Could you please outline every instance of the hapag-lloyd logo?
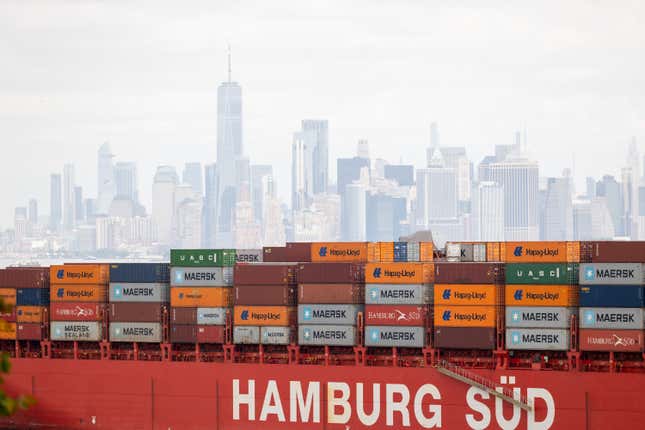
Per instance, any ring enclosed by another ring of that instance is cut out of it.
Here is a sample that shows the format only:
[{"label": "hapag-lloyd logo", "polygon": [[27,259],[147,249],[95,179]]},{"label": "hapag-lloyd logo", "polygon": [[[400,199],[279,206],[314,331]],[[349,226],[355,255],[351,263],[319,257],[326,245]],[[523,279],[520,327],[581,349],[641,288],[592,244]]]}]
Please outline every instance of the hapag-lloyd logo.
[{"label": "hapag-lloyd logo", "polygon": [[416,275],[416,270],[409,270],[405,269],[399,270],[383,269],[380,267],[376,267],[373,272],[373,277],[376,278],[386,277],[391,278],[414,278]]},{"label": "hapag-lloyd logo", "polygon": [[333,256],[336,257],[359,257],[361,254],[361,250],[357,248],[351,249],[353,248],[337,249],[332,247],[322,246],[319,249],[318,255],[321,257]]},{"label": "hapag-lloyd logo", "polygon": [[530,248],[523,246],[516,246],[513,253],[515,257],[529,256],[534,257],[540,258],[547,257],[555,257],[559,255],[559,249],[555,248],[550,248],[546,247],[542,248]]},{"label": "hapag-lloyd logo", "polygon": [[[524,390],[516,385],[516,376],[501,376],[497,391],[504,389],[517,401],[524,401],[535,409],[525,412],[517,406],[512,406],[512,416],[508,418],[508,405],[477,387],[469,387],[463,399],[465,412],[464,416],[455,418],[453,414],[443,415],[443,396],[439,386],[429,383],[412,385],[403,383],[367,382],[322,381],[316,380],[300,381],[294,376],[285,381],[273,379],[262,381],[233,379],[231,385],[230,408],[232,421],[243,423],[260,422],[270,424],[289,422],[297,425],[326,423],[353,428],[410,428],[447,428],[457,422],[466,423],[467,427],[473,429],[492,428],[538,430],[547,430],[554,425],[556,413],[555,401],[548,389],[529,387]],[[442,421],[450,416],[448,424]],[[540,411],[537,418],[535,408]]]}]

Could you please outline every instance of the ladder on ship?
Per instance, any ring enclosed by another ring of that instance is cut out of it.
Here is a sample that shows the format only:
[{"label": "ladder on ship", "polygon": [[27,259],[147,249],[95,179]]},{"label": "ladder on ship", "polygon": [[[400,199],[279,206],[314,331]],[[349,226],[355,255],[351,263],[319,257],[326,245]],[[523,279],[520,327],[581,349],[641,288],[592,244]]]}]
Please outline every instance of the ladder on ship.
[{"label": "ladder on ship", "polygon": [[512,389],[505,387],[496,387],[493,381],[444,360],[441,360],[437,366],[437,371],[442,374],[464,383],[478,388],[513,405],[530,412],[534,408],[528,402],[527,398],[522,395],[517,400],[513,395]]}]

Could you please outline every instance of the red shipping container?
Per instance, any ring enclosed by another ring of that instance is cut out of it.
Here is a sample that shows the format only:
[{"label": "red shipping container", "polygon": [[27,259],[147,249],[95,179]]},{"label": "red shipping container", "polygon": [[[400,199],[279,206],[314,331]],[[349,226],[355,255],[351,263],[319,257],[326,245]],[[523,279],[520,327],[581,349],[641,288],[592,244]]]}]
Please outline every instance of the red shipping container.
[{"label": "red shipping container", "polygon": [[288,242],[286,245],[286,253],[287,261],[292,262],[311,262],[311,242]]},{"label": "red shipping container", "polygon": [[428,306],[404,305],[365,305],[364,320],[365,325],[388,326],[426,326],[428,311]]},{"label": "red shipping container", "polygon": [[594,241],[590,242],[580,242],[580,256],[581,262],[606,263],[618,262],[625,263],[640,263],[645,262],[645,241]]},{"label": "red shipping container", "polygon": [[277,305],[292,306],[296,304],[296,285],[235,285],[234,290],[234,305]]},{"label": "red shipping container", "polygon": [[434,282],[438,284],[485,284],[504,283],[505,277],[504,264],[498,263],[460,262],[435,262],[435,277]]},{"label": "red shipping container", "polygon": [[162,322],[163,306],[161,303],[148,303],[126,302],[119,302],[117,303],[110,303],[109,309],[110,311],[109,318],[110,322]]},{"label": "red shipping container", "polygon": [[21,323],[16,325],[16,338],[19,340],[32,340],[36,341],[45,339],[46,331],[42,324],[36,323]]},{"label": "red shipping container", "polygon": [[304,263],[299,265],[297,275],[298,283],[360,283],[365,281],[365,268],[364,264],[356,263],[337,263],[332,262],[330,263]]},{"label": "red shipping container", "polygon": [[218,326],[198,325],[196,338],[198,343],[213,343],[217,344],[224,343],[225,339],[225,326]]},{"label": "red shipping container", "polygon": [[197,343],[197,325],[172,325],[170,328],[170,343]]},{"label": "red shipping container", "polygon": [[7,313],[0,313],[0,319],[1,319],[7,322],[16,322],[16,317],[17,319],[16,312],[16,307],[12,305],[12,309],[11,312]]},{"label": "red shipping container", "polygon": [[297,265],[293,264],[267,264],[261,263],[259,264],[236,264],[234,270],[234,285],[275,285],[296,284],[296,275]]},{"label": "red shipping container", "polygon": [[268,263],[272,263],[287,262],[287,252],[286,247],[263,247],[263,262]]},{"label": "red shipping container", "polygon": [[590,351],[639,352],[643,351],[643,330],[607,330],[581,329],[579,333],[579,343],[581,351]]},{"label": "red shipping container", "polygon": [[15,288],[48,288],[50,275],[49,272],[49,267],[7,267],[0,275],[0,286]]},{"label": "red shipping container", "polygon": [[50,321],[100,321],[102,318],[101,305],[97,303],[71,302],[50,302]]},{"label": "red shipping container", "polygon": [[197,308],[186,308],[172,307],[170,310],[170,322],[173,324],[181,325],[183,324],[192,325],[197,323]]},{"label": "red shipping container", "polygon": [[364,296],[365,288],[364,284],[350,284],[346,283],[330,284],[300,284],[298,287],[298,302],[305,304],[360,304],[364,303]]}]

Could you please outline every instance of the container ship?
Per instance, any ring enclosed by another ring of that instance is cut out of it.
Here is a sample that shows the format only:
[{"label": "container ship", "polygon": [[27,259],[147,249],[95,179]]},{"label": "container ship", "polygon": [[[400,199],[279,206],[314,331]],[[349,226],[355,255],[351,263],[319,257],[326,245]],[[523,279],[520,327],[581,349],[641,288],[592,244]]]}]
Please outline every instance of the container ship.
[{"label": "container ship", "polygon": [[31,394],[38,404],[0,422],[1,428],[122,429],[251,429],[259,425],[267,429],[529,429],[643,429],[645,420],[644,283],[645,242],[450,242],[440,251],[431,242],[323,243],[294,243],[257,250],[223,249],[171,249],[170,263],[66,264],[48,267],[9,267],[0,271],[0,298],[13,307],[0,326],[0,349],[12,357],[12,368],[2,387],[10,394]]}]

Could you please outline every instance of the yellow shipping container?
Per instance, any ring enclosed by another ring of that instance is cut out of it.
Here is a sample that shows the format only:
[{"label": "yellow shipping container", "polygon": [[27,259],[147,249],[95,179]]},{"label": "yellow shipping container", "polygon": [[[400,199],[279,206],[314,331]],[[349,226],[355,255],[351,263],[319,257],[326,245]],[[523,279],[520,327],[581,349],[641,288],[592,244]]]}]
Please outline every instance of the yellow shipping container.
[{"label": "yellow shipping container", "polygon": [[12,340],[16,339],[16,323],[9,323],[0,319],[0,340]]}]

